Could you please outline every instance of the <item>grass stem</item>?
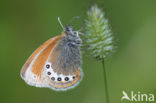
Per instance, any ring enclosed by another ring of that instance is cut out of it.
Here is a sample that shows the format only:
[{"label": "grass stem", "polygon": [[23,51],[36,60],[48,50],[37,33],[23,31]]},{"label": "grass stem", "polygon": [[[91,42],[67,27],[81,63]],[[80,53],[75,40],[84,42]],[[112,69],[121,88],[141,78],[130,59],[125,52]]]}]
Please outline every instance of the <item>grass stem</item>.
[{"label": "grass stem", "polygon": [[106,99],[106,103],[109,103],[109,99],[108,88],[107,80],[106,71],[104,60],[102,61],[103,71],[103,76],[104,80],[105,92]]}]

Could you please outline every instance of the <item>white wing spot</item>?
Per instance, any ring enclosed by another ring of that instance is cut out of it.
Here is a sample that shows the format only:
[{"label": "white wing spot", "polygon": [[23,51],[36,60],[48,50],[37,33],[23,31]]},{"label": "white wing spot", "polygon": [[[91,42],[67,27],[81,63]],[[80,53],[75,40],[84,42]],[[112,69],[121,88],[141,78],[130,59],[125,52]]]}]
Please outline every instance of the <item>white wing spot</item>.
[{"label": "white wing spot", "polygon": [[53,71],[51,64],[52,63],[46,63],[45,68],[46,69],[44,69],[46,74],[51,80],[52,81],[60,81],[64,82],[73,81],[75,79],[76,75],[70,75],[64,76],[66,75],[60,74],[58,75],[57,73]]},{"label": "white wing spot", "polygon": [[[80,67],[80,76],[78,80],[75,82],[74,83],[72,82],[78,77],[76,76],[79,76],[78,74],[74,75],[69,75],[57,74],[57,73],[53,71],[52,65],[51,63],[47,61],[47,62],[44,67],[42,73],[42,78],[43,82],[48,83],[48,87],[54,90],[58,91],[62,91],[67,90],[71,88],[73,88],[78,85],[80,81],[81,81],[83,76],[83,73]],[[66,87],[63,87],[64,84],[65,85],[69,83],[72,83],[74,84],[71,85]],[[61,85],[63,86],[62,87],[58,87],[56,86],[61,86]],[[49,65],[48,67],[50,68],[47,68],[46,66]],[[49,71],[50,72],[49,74],[51,75],[48,75],[48,73]]]}]

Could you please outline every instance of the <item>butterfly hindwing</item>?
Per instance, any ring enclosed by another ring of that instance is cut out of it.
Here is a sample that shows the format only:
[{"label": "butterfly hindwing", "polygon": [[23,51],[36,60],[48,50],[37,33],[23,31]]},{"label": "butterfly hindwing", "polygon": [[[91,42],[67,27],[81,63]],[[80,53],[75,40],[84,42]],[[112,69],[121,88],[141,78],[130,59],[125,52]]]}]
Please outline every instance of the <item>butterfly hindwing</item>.
[{"label": "butterfly hindwing", "polygon": [[70,75],[56,74],[58,73],[54,72],[52,66],[50,62],[49,63],[47,62],[44,68],[42,74],[43,72],[43,80],[47,82],[49,85],[48,87],[55,90],[65,90],[75,87],[77,84],[78,86],[78,84],[82,78],[83,74],[82,73],[81,68],[78,68],[76,72],[74,74]]},{"label": "butterfly hindwing", "polygon": [[[55,90],[66,90],[76,86],[82,78],[83,75],[82,72],[80,65],[81,54],[80,53],[79,48],[70,46],[68,42],[66,40],[64,43],[64,39],[63,39],[58,42],[53,50],[49,56],[47,61],[44,67],[42,72],[43,78],[43,80],[49,84],[49,87]],[[75,51],[77,52],[72,52]]]}]

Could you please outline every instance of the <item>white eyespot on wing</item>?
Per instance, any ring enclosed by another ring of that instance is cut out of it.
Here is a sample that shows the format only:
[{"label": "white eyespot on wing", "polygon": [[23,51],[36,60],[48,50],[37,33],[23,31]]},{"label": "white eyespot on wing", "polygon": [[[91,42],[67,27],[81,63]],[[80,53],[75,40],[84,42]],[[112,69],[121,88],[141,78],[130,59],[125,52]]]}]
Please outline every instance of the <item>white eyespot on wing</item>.
[{"label": "white eyespot on wing", "polygon": [[77,74],[73,75],[66,75],[60,74],[60,75],[56,73],[53,71],[51,63],[46,63],[42,72],[42,77],[44,78],[42,78],[44,82],[48,83],[49,85],[48,87],[51,89],[58,91],[62,91],[67,90],[73,88],[78,85],[81,80],[83,76],[83,74],[81,70],[81,67],[79,70]]}]

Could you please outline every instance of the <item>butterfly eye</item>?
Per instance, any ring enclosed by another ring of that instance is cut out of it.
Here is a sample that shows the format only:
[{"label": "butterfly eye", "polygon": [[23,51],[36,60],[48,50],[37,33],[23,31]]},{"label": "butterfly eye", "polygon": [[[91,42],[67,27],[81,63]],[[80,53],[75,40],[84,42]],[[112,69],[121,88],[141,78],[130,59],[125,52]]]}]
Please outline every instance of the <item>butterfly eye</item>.
[{"label": "butterfly eye", "polygon": [[71,26],[67,26],[65,29],[65,31],[70,32],[68,31],[73,31],[73,28]]}]

